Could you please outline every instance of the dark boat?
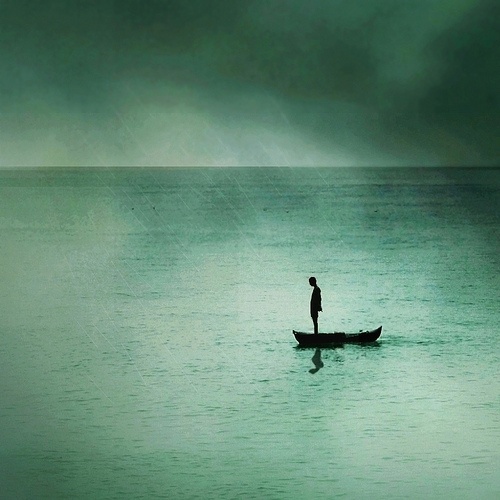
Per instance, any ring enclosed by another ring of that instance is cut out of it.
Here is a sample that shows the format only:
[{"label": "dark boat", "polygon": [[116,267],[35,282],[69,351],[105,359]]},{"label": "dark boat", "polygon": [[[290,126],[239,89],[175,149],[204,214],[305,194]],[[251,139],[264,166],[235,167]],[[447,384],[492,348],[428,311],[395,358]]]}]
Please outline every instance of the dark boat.
[{"label": "dark boat", "polygon": [[357,333],[346,333],[342,332],[328,333],[320,333],[316,334],[300,332],[293,330],[293,333],[297,341],[301,347],[321,347],[351,343],[368,343],[375,342],[380,337],[382,330],[382,325],[378,328],[370,331],[364,331]]}]

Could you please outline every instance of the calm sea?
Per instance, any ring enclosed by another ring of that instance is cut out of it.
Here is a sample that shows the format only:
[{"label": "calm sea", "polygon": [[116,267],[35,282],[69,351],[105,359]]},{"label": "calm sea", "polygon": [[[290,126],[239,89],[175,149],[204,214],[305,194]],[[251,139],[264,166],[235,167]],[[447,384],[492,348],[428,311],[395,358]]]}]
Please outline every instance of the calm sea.
[{"label": "calm sea", "polygon": [[[34,498],[303,499],[338,498],[361,499],[429,498],[500,499],[500,170],[411,169],[197,168],[189,169],[61,169],[0,171],[0,498]],[[379,343],[317,350],[297,348],[291,329],[310,331],[308,277],[316,276],[324,298],[319,331],[356,331],[384,326]],[[321,357],[322,367],[315,371],[312,357]]]}]

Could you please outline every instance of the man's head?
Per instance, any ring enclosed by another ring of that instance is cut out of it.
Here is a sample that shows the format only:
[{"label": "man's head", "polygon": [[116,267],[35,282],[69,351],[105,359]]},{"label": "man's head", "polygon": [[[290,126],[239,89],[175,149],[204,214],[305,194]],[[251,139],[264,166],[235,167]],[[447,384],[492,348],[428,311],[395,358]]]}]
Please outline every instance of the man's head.
[{"label": "man's head", "polygon": [[314,285],[315,287],[317,282],[315,277],[310,277],[309,280],[309,284],[314,287]]}]

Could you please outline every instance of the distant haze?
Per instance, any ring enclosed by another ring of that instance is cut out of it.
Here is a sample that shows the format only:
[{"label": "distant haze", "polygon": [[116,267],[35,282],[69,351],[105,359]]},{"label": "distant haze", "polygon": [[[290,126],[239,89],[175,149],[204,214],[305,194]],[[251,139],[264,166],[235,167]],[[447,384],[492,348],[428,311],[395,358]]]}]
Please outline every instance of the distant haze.
[{"label": "distant haze", "polygon": [[0,9],[0,166],[51,165],[432,165],[495,165],[499,159],[498,103],[500,44],[496,20],[500,18],[500,3],[496,0],[125,0],[59,0],[33,1],[5,0]]}]

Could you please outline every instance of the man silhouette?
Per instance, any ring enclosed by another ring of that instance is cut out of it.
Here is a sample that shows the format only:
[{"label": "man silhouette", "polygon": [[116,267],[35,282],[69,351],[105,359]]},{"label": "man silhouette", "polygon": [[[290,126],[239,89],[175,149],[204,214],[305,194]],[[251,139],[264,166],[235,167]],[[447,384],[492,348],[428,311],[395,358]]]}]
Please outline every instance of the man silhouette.
[{"label": "man silhouette", "polygon": [[322,311],[321,300],[321,289],[317,286],[317,282],[315,277],[309,277],[309,283],[313,288],[310,304],[310,312],[314,327],[314,333],[318,335],[318,312]]}]

